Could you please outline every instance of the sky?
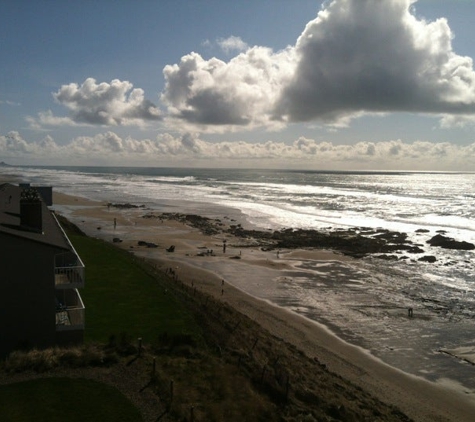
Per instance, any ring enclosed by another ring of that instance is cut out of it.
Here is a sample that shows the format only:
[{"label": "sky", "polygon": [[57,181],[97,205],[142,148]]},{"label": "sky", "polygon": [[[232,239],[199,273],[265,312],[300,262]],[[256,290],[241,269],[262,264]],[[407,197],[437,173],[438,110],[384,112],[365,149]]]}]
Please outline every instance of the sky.
[{"label": "sky", "polygon": [[475,26],[475,0],[192,0],[0,0],[0,160],[15,165],[81,165],[175,167],[221,167],[340,170],[475,171]]}]

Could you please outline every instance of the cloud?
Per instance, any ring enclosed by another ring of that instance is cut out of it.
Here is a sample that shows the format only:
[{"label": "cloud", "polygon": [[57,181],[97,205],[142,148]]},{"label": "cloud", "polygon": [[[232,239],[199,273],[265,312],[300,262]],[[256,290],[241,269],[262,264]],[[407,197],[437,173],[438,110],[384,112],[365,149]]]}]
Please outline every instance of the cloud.
[{"label": "cloud", "polygon": [[8,100],[0,100],[0,105],[5,104],[5,105],[14,106],[19,106],[22,104]]},{"label": "cloud", "polygon": [[158,121],[162,119],[161,113],[158,107],[144,98],[144,91],[139,88],[133,89],[132,83],[115,79],[109,83],[105,82],[97,84],[95,79],[89,77],[80,85],[73,83],[62,86],[53,96],[56,101],[69,110],[69,116],[65,117],[54,116],[51,111],[40,112],[36,118],[29,117],[28,120],[31,126],[36,127],[47,125],[55,126],[62,125],[86,125],[123,126],[135,125],[139,126],[151,121]]},{"label": "cloud", "polygon": [[48,135],[38,143],[38,150],[45,152],[49,152],[52,153],[56,152],[60,150],[60,148],[56,143],[53,138],[49,135]]},{"label": "cloud", "polygon": [[9,156],[9,154],[27,154],[32,152],[30,145],[23,139],[19,133],[15,131],[11,131],[6,135],[0,137],[0,152],[6,156]]},{"label": "cloud", "polygon": [[[416,17],[415,0],[334,0],[326,2],[316,18],[308,23],[294,46],[278,52],[262,47],[249,48],[227,62],[213,58],[206,60],[195,52],[182,57],[180,63],[164,67],[166,86],[161,98],[168,109],[169,116],[181,125],[203,126],[208,131],[250,129],[260,126],[274,129],[293,122],[319,122],[335,127],[348,126],[352,119],[367,115],[382,115],[393,112],[405,112],[453,116],[475,114],[475,75],[472,58],[455,55],[451,42],[453,35],[445,18],[430,22]],[[222,46],[246,48],[236,36],[223,41]],[[451,119],[444,118],[445,124],[450,124]]]},{"label": "cloud", "polygon": [[30,128],[38,130],[42,129],[46,126],[79,126],[73,119],[69,117],[65,117],[55,116],[51,110],[46,111],[38,113],[37,117],[26,116],[26,120],[29,124]]},{"label": "cloud", "polygon": [[475,74],[471,58],[458,56],[452,51],[451,40],[453,36],[446,20],[442,18],[432,22],[417,19],[411,6],[415,0],[334,0],[319,12],[316,19],[308,23],[295,47],[298,61],[293,78],[283,89],[275,111],[277,115],[293,122],[318,120],[325,122],[336,122],[356,116],[362,112],[396,112],[401,111],[440,114],[475,113]]},{"label": "cloud", "polygon": [[441,128],[446,129],[454,127],[464,128],[465,127],[470,127],[475,126],[475,115],[455,114],[457,115],[444,115],[441,117],[440,124]]},{"label": "cloud", "polygon": [[163,71],[166,83],[161,99],[168,108],[169,118],[179,125],[196,125],[202,131],[216,131],[216,127],[223,126],[226,131],[244,127],[250,129],[259,126],[275,127],[282,124],[271,119],[271,105],[275,103],[284,79],[289,78],[293,69],[291,50],[285,50],[275,54],[270,49],[262,47],[254,47],[235,57],[227,63],[216,58],[206,60],[196,53],[191,53],[183,57],[179,64],[165,66]]},{"label": "cloud", "polygon": [[416,17],[415,0],[331,0],[324,3],[316,18],[308,23],[294,45],[277,52],[262,46],[249,47],[241,38],[234,35],[216,42],[225,53],[239,52],[227,62],[216,58],[205,59],[195,51],[185,55],[178,63],[164,66],[165,87],[159,97],[167,113],[162,115],[159,107],[147,100],[142,89],[133,87],[132,83],[115,79],[110,82],[97,83],[92,77],[80,84],[72,83],[62,86],[52,97],[70,112],[65,116],[54,115],[52,111],[43,111],[27,119],[31,127],[38,129],[50,126],[100,125],[109,127],[135,125],[139,126],[163,120],[172,130],[224,133],[229,131],[252,130],[260,127],[270,130],[278,130],[289,124],[301,122],[316,122],[332,129],[348,126],[352,120],[365,115],[382,115],[395,112],[421,113],[441,117],[441,127],[470,125],[475,115],[475,73],[472,59],[454,54],[451,42],[453,35],[445,18],[430,22]]},{"label": "cloud", "polygon": [[218,45],[224,52],[228,54],[233,51],[237,51],[241,52],[246,50],[250,47],[239,37],[233,36],[231,36],[225,39],[221,38],[216,41]]},{"label": "cloud", "polygon": [[475,165],[475,143],[463,146],[452,143],[436,143],[421,141],[406,143],[400,140],[377,142],[359,142],[353,145],[337,145],[327,141],[318,142],[310,138],[300,137],[289,144],[271,140],[255,143],[240,141],[209,142],[192,133],[176,136],[166,133],[161,134],[152,139],[136,139],[129,137],[122,137],[111,131],[91,136],[82,136],[74,138],[64,145],[58,145],[50,135],[38,142],[25,141],[18,132],[11,132],[6,135],[0,135],[0,154],[6,162],[20,160],[33,164],[106,165],[125,165],[168,166],[172,165],[203,166],[209,167],[219,165],[225,167],[262,167],[330,170],[425,170],[472,171]]}]

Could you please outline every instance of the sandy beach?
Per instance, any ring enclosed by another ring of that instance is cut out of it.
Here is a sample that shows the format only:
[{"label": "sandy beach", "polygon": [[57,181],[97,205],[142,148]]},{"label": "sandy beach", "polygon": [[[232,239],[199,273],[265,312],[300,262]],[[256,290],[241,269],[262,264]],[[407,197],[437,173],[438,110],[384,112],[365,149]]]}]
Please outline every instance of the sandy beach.
[{"label": "sandy beach", "polygon": [[[291,269],[300,260],[311,260],[317,262],[347,262],[352,259],[332,251],[314,250],[263,250],[248,240],[238,239],[221,232],[207,236],[197,229],[176,219],[162,218],[143,208],[111,207],[107,204],[54,192],[54,208],[80,227],[86,234],[112,242],[138,256],[153,260],[156,266],[164,271],[171,269],[182,282],[187,283],[229,305],[258,323],[271,334],[296,347],[307,355],[326,365],[329,370],[350,381],[384,402],[395,406],[415,421],[473,421],[475,413],[475,403],[473,396],[466,394],[459,388],[432,383],[421,378],[407,374],[384,363],[363,349],[343,341],[322,325],[248,294],[238,288],[240,279],[259,280],[275,276],[279,271]],[[223,226],[237,223],[228,216],[224,215],[220,220]],[[139,246],[139,241],[146,242],[156,247]],[[166,251],[173,245],[174,252]]]}]

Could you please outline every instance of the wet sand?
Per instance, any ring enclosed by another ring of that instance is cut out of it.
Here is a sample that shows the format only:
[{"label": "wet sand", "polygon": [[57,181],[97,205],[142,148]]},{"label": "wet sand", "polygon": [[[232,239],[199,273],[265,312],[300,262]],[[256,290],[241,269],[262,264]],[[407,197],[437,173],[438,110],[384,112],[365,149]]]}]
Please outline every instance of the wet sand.
[{"label": "wet sand", "polygon": [[[276,251],[265,251],[221,233],[211,236],[204,235],[196,229],[177,221],[142,217],[149,210],[108,208],[107,204],[55,193],[54,200],[57,211],[62,213],[89,235],[112,241],[114,237],[122,239],[117,245],[139,256],[153,260],[162,269],[172,268],[181,280],[228,304],[257,322],[272,334],[297,347],[310,357],[316,357],[333,372],[361,387],[386,403],[394,405],[416,421],[472,421],[475,414],[475,400],[458,388],[449,388],[402,372],[373,357],[369,352],[340,339],[322,325],[247,294],[234,286],[233,279],[257,280],[267,277],[273,277],[280,271],[290,269],[300,259],[322,262],[334,261],[347,262],[349,258],[331,251],[311,250],[280,251],[278,258]],[[138,240],[156,243],[157,248],[138,246]],[[172,254],[165,250],[172,245],[176,247]],[[222,251],[226,239],[226,252]],[[207,254],[212,249],[214,254]]]}]

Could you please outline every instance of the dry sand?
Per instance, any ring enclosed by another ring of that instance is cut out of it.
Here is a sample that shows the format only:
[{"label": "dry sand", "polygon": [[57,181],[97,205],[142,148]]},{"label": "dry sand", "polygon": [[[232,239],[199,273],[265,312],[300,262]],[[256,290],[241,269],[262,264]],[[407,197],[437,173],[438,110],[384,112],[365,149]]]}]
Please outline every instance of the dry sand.
[{"label": "dry sand", "polygon": [[[205,236],[195,229],[178,221],[140,218],[149,211],[138,209],[126,209],[108,208],[107,204],[62,194],[54,193],[54,202],[57,210],[79,226],[86,234],[112,241],[115,236],[122,240],[118,245],[140,256],[155,260],[157,267],[164,269],[173,268],[184,283],[191,283],[199,289],[225,302],[257,322],[272,334],[297,347],[310,357],[316,357],[333,372],[361,387],[384,402],[395,406],[416,421],[475,421],[475,401],[460,390],[439,385],[405,373],[387,365],[360,348],[347,343],[330,332],[326,327],[251,296],[232,286],[227,280],[223,283],[220,268],[230,263],[229,258],[235,257],[233,264],[238,265],[240,276],[252,279],[257,273],[262,277],[267,272],[293,265],[291,259],[336,260],[346,260],[351,259],[329,251],[281,251],[278,259],[275,252],[266,252],[253,247],[240,248],[239,241],[223,234]],[[158,248],[137,247],[138,240],[156,243]],[[175,244],[175,252],[169,253],[164,249]],[[198,256],[211,249],[214,256]],[[226,240],[227,250],[223,253],[223,240]],[[207,269],[203,269],[203,259]],[[114,217],[117,225],[114,229]]]}]

